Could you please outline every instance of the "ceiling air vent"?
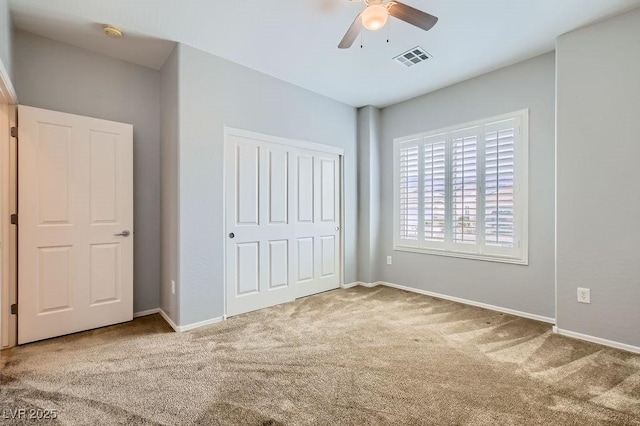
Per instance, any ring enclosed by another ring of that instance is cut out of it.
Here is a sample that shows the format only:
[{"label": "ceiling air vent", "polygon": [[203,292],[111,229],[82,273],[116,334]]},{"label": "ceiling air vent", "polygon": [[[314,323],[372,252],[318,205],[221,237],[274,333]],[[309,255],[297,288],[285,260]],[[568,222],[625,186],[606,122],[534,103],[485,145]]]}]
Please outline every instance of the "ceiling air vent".
[{"label": "ceiling air vent", "polygon": [[432,57],[430,54],[420,47],[417,46],[393,58],[396,61],[402,64],[407,67],[410,67],[416,64],[423,62]]}]

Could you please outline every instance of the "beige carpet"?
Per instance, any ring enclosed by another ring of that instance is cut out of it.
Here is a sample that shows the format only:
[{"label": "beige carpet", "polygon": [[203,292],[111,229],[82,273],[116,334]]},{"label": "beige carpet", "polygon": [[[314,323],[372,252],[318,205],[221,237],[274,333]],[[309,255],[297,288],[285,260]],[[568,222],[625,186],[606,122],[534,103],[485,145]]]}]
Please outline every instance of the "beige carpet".
[{"label": "beige carpet", "polygon": [[13,424],[1,418],[3,410],[36,407],[59,410],[59,424],[109,425],[114,424],[287,425],[374,425],[395,424],[456,425],[640,425],[640,356],[554,335],[549,325],[486,310],[383,287],[371,289],[360,287],[329,292],[246,315],[188,333],[176,334],[156,315],[125,324],[15,348],[4,352],[0,396],[0,423]]}]

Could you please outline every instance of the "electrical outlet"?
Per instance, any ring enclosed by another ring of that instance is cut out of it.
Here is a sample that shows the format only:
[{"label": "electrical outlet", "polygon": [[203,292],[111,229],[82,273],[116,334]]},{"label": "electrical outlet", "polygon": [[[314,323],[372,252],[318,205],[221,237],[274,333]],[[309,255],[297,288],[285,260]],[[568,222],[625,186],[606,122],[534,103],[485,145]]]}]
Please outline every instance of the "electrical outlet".
[{"label": "electrical outlet", "polygon": [[589,304],[590,302],[590,289],[584,288],[578,288],[577,291],[577,299],[579,303],[584,303]]},{"label": "electrical outlet", "polygon": [[174,296],[175,294],[176,289],[175,286],[176,288],[175,281],[176,280],[172,280],[171,283],[171,291]]},{"label": "electrical outlet", "polygon": [[387,265],[392,265],[392,256],[387,256]]}]

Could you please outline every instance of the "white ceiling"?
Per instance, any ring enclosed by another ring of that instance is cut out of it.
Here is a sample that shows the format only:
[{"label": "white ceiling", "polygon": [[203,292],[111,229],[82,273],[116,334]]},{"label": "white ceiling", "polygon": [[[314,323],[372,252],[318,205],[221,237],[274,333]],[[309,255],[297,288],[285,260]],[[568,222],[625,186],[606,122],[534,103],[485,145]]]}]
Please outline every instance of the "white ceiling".
[{"label": "white ceiling", "polygon": [[[156,69],[160,68],[174,45],[166,40],[187,44],[353,106],[373,105],[382,107],[554,50],[556,36],[601,19],[640,6],[640,0],[410,0],[403,2],[439,17],[439,23],[427,33],[390,17],[390,42],[386,43],[387,29],[375,33],[364,31],[364,49],[357,40],[352,49],[340,50],[336,46],[351,23],[364,6],[347,0],[135,0],[9,0],[15,26],[21,29]],[[434,56],[429,61],[407,68],[392,60],[394,56],[418,44]],[[108,39],[99,32],[101,23],[109,23],[121,27],[129,36],[119,40]]]}]

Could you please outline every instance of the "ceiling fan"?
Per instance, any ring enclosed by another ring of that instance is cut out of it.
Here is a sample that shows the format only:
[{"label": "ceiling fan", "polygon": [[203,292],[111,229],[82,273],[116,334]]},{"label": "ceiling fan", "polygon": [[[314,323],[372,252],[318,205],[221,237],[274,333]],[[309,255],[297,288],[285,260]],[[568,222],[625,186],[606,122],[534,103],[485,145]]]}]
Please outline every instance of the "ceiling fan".
[{"label": "ceiling fan", "polygon": [[369,30],[374,31],[381,29],[386,25],[389,14],[390,15],[426,31],[430,30],[437,22],[438,18],[395,0],[389,1],[385,3],[384,0],[349,0],[352,1],[364,1],[366,8],[356,18],[348,30],[338,46],[341,50],[351,47],[353,43],[361,31],[363,27]]}]

